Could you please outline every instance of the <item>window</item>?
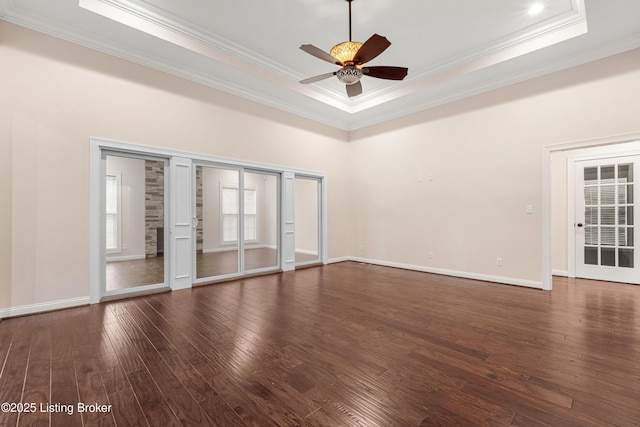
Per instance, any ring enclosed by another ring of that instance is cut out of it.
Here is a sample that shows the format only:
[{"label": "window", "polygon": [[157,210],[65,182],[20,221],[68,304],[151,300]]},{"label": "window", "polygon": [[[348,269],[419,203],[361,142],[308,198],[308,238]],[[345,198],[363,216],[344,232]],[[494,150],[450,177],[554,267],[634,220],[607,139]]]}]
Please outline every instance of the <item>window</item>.
[{"label": "window", "polygon": [[120,197],[119,193],[120,183],[120,179],[118,175],[114,174],[106,174],[106,205],[105,209],[106,215],[106,250],[109,252],[116,252],[120,251],[119,224],[120,224],[119,211],[119,203]]},{"label": "window", "polygon": [[[239,192],[236,186],[222,184],[221,209],[222,227],[222,243],[233,243],[238,241],[238,228]],[[244,188],[244,215],[245,241],[257,241],[257,192],[255,188]]]}]

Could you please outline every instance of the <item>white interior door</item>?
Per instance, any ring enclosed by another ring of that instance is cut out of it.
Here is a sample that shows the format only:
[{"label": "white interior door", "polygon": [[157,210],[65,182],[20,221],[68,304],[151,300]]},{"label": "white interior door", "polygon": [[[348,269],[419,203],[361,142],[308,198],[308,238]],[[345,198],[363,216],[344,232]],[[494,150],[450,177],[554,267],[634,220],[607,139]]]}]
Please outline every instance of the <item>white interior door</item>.
[{"label": "white interior door", "polygon": [[635,248],[638,209],[635,209],[635,202],[638,198],[638,186],[634,183],[639,171],[637,165],[640,160],[640,156],[628,156],[624,157],[582,161],[576,162],[575,209],[576,277],[639,284],[640,278],[638,252]]}]

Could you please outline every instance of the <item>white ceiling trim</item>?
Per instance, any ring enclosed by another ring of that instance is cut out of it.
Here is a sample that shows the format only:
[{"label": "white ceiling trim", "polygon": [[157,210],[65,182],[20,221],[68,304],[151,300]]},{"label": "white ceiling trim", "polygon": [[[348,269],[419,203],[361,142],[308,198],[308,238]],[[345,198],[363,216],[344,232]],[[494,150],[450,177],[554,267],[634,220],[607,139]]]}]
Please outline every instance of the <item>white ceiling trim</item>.
[{"label": "white ceiling trim", "polygon": [[218,61],[291,90],[302,94],[349,113],[353,112],[351,106],[292,80],[263,66],[259,66],[246,60],[238,55],[229,53],[224,51],[201,35],[196,33],[192,30],[187,31],[178,25],[163,18],[156,17],[145,9],[131,3],[114,0],[79,0],[79,6],[85,9],[176,45]]},{"label": "white ceiling trim", "polygon": [[349,114],[359,113],[447,80],[467,74],[531,52],[585,33],[587,29],[583,0],[572,0],[572,10],[541,26],[528,31],[523,34],[514,34],[497,43],[459,58],[451,63],[439,65],[411,75],[407,81],[372,91],[355,99],[345,98],[344,94],[335,90],[329,90],[316,86],[300,85],[297,80],[303,77],[295,73],[261,57],[258,53],[242,48],[209,33],[205,33],[165,11],[154,10],[126,0],[80,0],[78,6],[166,41],[233,67],[324,103]]},{"label": "white ceiling trim", "polygon": [[[640,47],[640,32],[629,31],[631,21],[627,19],[621,37],[607,39],[602,27],[612,22],[595,18],[591,13],[598,3],[589,4],[589,22],[595,30],[587,34],[585,0],[571,0],[542,22],[501,36],[479,47],[468,44],[466,50],[437,63],[423,61],[424,67],[413,67],[404,81],[378,85],[355,98],[346,98],[342,85],[317,84],[299,85],[300,72],[227,38],[225,33],[219,34],[144,0],[65,0],[59,11],[69,10],[74,20],[61,18],[62,14],[47,13],[48,7],[41,7],[33,0],[0,0],[0,18],[42,32],[253,101],[341,129],[349,131],[437,106],[635,48]],[[125,25],[141,33],[132,36],[137,43],[115,43],[109,39],[108,32],[125,31],[117,25]],[[83,10],[106,18],[113,23],[87,16],[78,6]],[[81,22],[98,22],[97,31]],[[555,45],[547,56],[544,48]],[[84,17],[91,21],[78,21]],[[574,38],[572,42],[559,43]],[[538,50],[542,52],[527,55]]]}]

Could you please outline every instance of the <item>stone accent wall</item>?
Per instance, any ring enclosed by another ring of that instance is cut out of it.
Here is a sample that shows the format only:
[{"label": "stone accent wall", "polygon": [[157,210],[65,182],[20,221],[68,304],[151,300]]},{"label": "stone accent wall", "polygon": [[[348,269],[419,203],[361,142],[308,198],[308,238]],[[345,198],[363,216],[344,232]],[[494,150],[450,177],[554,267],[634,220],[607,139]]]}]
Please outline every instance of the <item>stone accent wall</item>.
[{"label": "stone accent wall", "polygon": [[203,214],[203,168],[200,166],[196,166],[196,215],[198,222],[196,230],[196,249],[198,253],[202,253],[203,249],[203,221],[204,223]]},{"label": "stone accent wall", "polygon": [[164,163],[159,161],[145,160],[145,233],[146,257],[150,258],[158,256],[158,242],[157,240],[158,228],[164,228]]}]

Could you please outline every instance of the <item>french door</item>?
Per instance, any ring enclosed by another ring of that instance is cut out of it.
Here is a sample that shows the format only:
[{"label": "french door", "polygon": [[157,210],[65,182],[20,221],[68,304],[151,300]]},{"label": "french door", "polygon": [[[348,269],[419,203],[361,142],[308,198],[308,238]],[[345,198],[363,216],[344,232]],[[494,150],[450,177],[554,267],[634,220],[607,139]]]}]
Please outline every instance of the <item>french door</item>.
[{"label": "french door", "polygon": [[202,163],[194,165],[194,216],[193,220],[194,246],[193,269],[195,278],[194,283],[203,283],[255,273],[280,269],[279,239],[280,174],[231,166]]},{"label": "french door", "polygon": [[639,219],[635,203],[639,196],[636,181],[639,172],[638,165],[640,156],[622,157],[580,161],[576,162],[575,209],[576,277],[640,284],[639,255],[635,244],[637,241],[636,230]]}]

